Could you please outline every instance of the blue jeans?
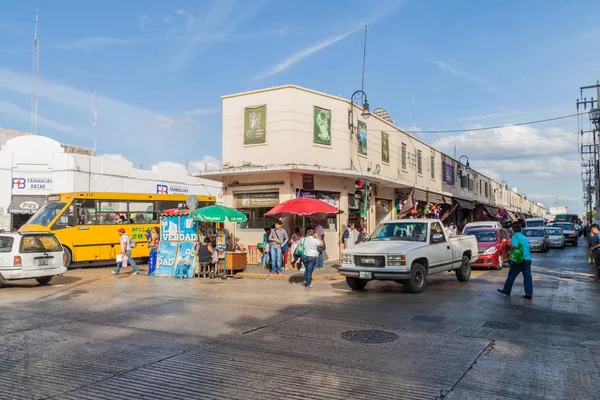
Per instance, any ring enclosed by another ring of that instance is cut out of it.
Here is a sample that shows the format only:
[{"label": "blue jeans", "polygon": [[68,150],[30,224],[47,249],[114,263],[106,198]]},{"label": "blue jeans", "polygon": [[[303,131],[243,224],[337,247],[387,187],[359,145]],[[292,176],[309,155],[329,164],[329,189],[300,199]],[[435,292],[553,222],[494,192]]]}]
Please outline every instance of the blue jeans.
[{"label": "blue jeans", "polygon": [[272,265],[271,266],[271,272],[278,272],[276,273],[282,272],[282,249],[279,247],[275,248],[271,248],[270,252]]},{"label": "blue jeans", "polygon": [[310,287],[312,280],[312,276],[315,266],[318,257],[303,257],[302,259],[305,269],[304,276],[305,286]]},{"label": "blue jeans", "polygon": [[326,245],[323,246],[318,248],[319,251],[316,263],[316,267],[319,268],[323,267],[324,263],[323,256],[323,251],[327,250],[326,249]]},{"label": "blue jeans", "polygon": [[520,264],[516,264],[511,262],[509,272],[503,289],[503,293],[510,294],[515,280],[520,273],[524,274],[523,275],[524,281],[524,290],[526,296],[532,296],[533,292],[533,285],[531,269],[532,261],[530,260],[526,260]]},{"label": "blue jeans", "polygon": [[[133,271],[138,273],[140,272],[134,259],[132,258],[130,249],[129,248],[126,252],[127,257],[128,261],[131,266],[133,270]],[[119,274],[122,264],[123,263],[119,262],[116,267],[115,270],[115,274]]]},{"label": "blue jeans", "polygon": [[264,267],[268,267],[269,266],[270,256],[270,251],[265,251],[263,254],[263,256],[262,263]]}]

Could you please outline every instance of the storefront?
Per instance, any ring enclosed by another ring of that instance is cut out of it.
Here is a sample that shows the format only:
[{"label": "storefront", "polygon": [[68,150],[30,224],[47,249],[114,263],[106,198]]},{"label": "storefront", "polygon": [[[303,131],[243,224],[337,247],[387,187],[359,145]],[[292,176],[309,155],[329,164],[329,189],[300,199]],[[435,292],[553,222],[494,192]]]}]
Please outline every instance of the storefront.
[{"label": "storefront", "polygon": [[11,230],[17,230],[28,221],[31,216],[43,205],[47,197],[43,195],[13,195],[9,206],[7,212],[12,215]]},{"label": "storefront", "polygon": [[234,208],[241,212],[247,216],[247,221],[237,225],[237,228],[243,230],[262,230],[267,227],[271,227],[277,221],[274,219],[265,215],[269,210],[280,203],[279,191],[268,190],[270,191],[234,192]]}]

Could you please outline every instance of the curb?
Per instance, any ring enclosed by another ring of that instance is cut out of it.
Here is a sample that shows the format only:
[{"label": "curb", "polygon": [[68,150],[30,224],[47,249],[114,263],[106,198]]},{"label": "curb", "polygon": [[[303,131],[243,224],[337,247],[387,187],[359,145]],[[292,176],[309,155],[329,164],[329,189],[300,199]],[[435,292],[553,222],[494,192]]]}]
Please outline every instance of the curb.
[{"label": "curb", "polygon": [[[298,280],[298,279],[303,280],[303,274],[301,273],[290,275],[272,275],[266,274],[250,273],[242,272],[235,275],[237,277],[241,277],[251,279],[277,280],[281,281]],[[332,280],[344,279],[344,277],[338,274],[324,274],[320,275],[313,275],[312,279],[313,281]]]}]

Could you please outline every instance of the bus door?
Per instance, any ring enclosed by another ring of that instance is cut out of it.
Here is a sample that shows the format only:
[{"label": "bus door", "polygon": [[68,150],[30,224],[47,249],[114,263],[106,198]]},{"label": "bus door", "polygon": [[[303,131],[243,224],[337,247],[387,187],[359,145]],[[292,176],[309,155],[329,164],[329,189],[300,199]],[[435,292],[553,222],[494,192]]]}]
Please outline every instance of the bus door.
[{"label": "bus door", "polygon": [[95,261],[99,259],[99,250],[97,244],[97,232],[96,228],[97,216],[97,208],[95,200],[87,199],[75,199],[68,210],[68,223],[71,233],[71,242],[74,262],[84,262]]}]

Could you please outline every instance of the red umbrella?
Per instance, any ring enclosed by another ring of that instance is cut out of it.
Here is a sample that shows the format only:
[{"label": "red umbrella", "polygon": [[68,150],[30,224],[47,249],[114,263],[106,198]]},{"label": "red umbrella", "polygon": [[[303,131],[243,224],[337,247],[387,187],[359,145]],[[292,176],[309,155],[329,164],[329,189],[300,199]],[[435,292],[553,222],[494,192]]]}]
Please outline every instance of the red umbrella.
[{"label": "red umbrella", "polygon": [[321,200],[309,198],[298,198],[286,201],[276,206],[265,214],[269,216],[276,218],[286,217],[294,215],[312,217],[310,218],[321,219],[331,215],[341,214],[343,211]]},{"label": "red umbrella", "polygon": [[171,208],[173,209],[168,209],[161,212],[162,215],[170,216],[174,216],[189,215],[190,211],[187,209]]}]

